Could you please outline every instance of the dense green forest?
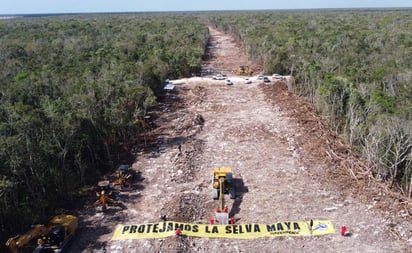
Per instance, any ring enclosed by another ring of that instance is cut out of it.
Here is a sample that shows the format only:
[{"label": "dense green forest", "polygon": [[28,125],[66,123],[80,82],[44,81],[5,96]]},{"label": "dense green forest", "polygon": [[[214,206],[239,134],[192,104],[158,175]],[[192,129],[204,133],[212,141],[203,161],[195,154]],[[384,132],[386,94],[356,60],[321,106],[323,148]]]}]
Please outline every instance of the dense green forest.
[{"label": "dense green forest", "polygon": [[263,65],[266,73],[277,73],[294,76],[295,82],[290,89],[295,93],[306,96],[314,103],[333,129],[350,143],[365,160],[376,176],[397,185],[399,190],[411,196],[412,184],[412,149],[412,12],[408,10],[360,10],[320,11],[289,11],[242,13],[227,13],[203,17],[221,29],[234,34],[238,40],[247,48],[251,61]]},{"label": "dense green forest", "polygon": [[233,34],[247,49],[252,62],[263,65],[266,74],[276,73],[294,76],[296,80],[290,90],[305,96],[313,102],[335,131],[348,141],[363,158],[376,176],[391,182],[407,195],[411,195],[412,159],[411,148],[412,114],[412,12],[408,10],[347,10],[343,11],[306,11],[232,12],[180,14],[94,15],[57,16],[0,20],[0,235],[5,235],[22,229],[32,222],[75,200],[82,186],[94,185],[99,177],[115,165],[117,157],[116,148],[143,130],[139,122],[149,108],[155,105],[162,92],[162,79],[185,77],[200,71],[209,35],[205,23],[209,23]]},{"label": "dense green forest", "polygon": [[100,15],[43,17],[0,20],[0,214],[1,234],[10,234],[10,230],[19,231],[19,226],[40,219],[76,199],[76,193],[83,186],[95,184],[101,174],[113,167],[117,159],[115,151],[117,146],[143,130],[138,120],[146,113],[148,108],[156,104],[158,95],[162,92],[164,79],[183,77],[200,71],[203,57],[209,35],[207,27],[199,23],[194,17],[171,15],[141,15]]}]

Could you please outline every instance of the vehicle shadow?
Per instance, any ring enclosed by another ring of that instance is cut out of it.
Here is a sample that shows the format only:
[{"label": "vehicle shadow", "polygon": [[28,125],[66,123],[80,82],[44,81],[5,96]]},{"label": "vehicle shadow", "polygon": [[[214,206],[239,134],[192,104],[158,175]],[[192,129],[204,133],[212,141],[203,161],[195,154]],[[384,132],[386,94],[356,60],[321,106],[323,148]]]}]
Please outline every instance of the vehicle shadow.
[{"label": "vehicle shadow", "polygon": [[240,206],[242,202],[244,194],[248,192],[248,187],[244,185],[243,179],[239,178],[233,178],[233,183],[232,183],[235,189],[235,192],[236,196],[233,203],[229,213],[229,217],[233,217],[240,212],[241,209]]}]

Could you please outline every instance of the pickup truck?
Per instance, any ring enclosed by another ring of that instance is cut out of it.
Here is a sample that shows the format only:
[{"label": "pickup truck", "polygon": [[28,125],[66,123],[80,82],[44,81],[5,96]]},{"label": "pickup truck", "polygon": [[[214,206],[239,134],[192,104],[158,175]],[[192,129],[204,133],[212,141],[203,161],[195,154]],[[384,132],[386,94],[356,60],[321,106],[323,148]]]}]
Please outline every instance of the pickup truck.
[{"label": "pickup truck", "polygon": [[273,74],[272,77],[274,79],[281,80],[285,80],[285,77],[281,76],[283,75],[277,74]]},{"label": "pickup truck", "polygon": [[218,80],[223,80],[227,78],[225,76],[221,74],[216,74],[218,75],[214,75],[213,78],[213,79]]}]

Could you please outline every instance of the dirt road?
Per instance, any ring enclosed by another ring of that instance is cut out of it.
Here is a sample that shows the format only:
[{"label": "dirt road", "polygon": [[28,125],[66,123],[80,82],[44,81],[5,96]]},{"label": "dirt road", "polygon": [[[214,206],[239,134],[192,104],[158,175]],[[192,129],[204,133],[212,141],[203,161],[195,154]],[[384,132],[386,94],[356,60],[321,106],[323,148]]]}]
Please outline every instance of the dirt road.
[{"label": "dirt road", "polygon": [[[235,85],[228,86],[223,82],[204,77],[195,77],[175,81],[176,91],[165,96],[164,101],[153,113],[155,127],[146,137],[147,145],[135,147],[136,160],[132,167],[141,173],[142,180],[130,189],[121,192],[118,198],[124,204],[124,208],[112,207],[105,213],[95,211],[94,207],[82,212],[82,227],[72,248],[72,252],[102,252],[103,247],[109,252],[298,252],[406,252],[412,248],[412,228],[409,214],[400,207],[403,203],[391,203],[392,199],[384,192],[373,192],[374,195],[364,195],[356,190],[343,189],[344,180],[335,180],[329,176],[332,164],[324,155],[319,156],[322,138],[314,135],[319,133],[316,125],[302,123],[302,117],[309,117],[312,112],[296,114],[299,109],[290,110],[290,103],[302,108],[305,103],[297,103],[298,98],[288,93],[283,82],[263,84],[253,76],[253,84],[245,84],[242,77],[230,76],[230,70],[239,65],[236,57],[247,64],[247,57],[231,37],[211,28],[212,40],[211,57],[206,66],[228,74]],[[160,215],[166,215],[170,220],[201,223],[208,223],[218,203],[211,198],[210,181],[213,167],[233,167],[234,175],[243,183],[241,195],[236,201],[228,200],[227,204],[240,223],[267,223],[316,219],[332,220],[337,230],[336,234],[319,237],[283,237],[242,240],[196,238],[175,238],[120,241],[111,241],[111,236],[117,224],[138,224],[159,221]],[[344,238],[338,233],[341,225],[346,225],[352,236]],[[318,147],[317,153],[312,151]]]}]

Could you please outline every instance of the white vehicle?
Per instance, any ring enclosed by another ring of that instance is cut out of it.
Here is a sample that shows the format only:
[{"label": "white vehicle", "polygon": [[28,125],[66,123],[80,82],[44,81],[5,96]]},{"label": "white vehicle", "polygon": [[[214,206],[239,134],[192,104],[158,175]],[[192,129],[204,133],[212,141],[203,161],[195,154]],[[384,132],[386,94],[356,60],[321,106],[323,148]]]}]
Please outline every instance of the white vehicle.
[{"label": "white vehicle", "polygon": [[252,82],[253,81],[249,78],[245,78],[244,80],[245,84],[251,84]]},{"label": "white vehicle", "polygon": [[273,74],[272,76],[274,79],[283,80],[284,78],[282,75],[278,74]]},{"label": "white vehicle", "polygon": [[172,81],[171,81],[168,79],[165,80],[165,85],[163,89],[166,90],[172,90],[176,87],[175,86]]},{"label": "white vehicle", "polygon": [[223,80],[227,78],[225,76],[221,74],[216,74],[218,75],[214,75],[213,78],[213,79],[218,80]]},{"label": "white vehicle", "polygon": [[225,83],[228,85],[233,85],[233,82],[231,80],[227,79],[226,81],[225,79]]}]

